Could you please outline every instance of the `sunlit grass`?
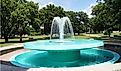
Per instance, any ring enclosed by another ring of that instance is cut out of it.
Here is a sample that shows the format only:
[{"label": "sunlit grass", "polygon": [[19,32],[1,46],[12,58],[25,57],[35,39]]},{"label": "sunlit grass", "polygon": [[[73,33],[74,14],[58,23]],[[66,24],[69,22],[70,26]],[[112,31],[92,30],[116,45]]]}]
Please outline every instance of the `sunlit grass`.
[{"label": "sunlit grass", "polygon": [[[102,40],[102,38],[109,38],[108,35],[104,35],[103,33],[99,34],[101,33],[97,34],[89,34],[83,33],[79,35],[77,35],[76,34],[75,39],[90,39],[91,38],[98,39]],[[20,41],[19,37],[17,38],[9,39],[8,41],[10,42],[7,43],[6,44],[4,39],[0,39],[0,47],[2,47],[14,44],[19,43],[21,43],[18,41]],[[50,36],[42,35],[40,36],[29,36],[25,37],[21,40],[23,40],[23,42],[28,41],[30,41],[29,37],[30,38],[38,40],[48,39],[49,37]],[[113,32],[111,35],[112,38],[114,35],[118,35],[121,36],[121,32]]]},{"label": "sunlit grass", "polygon": [[[8,39],[9,42],[7,43],[6,44],[4,39],[0,39],[0,47],[2,47],[14,44],[19,43],[21,43],[19,41],[21,40],[18,38],[11,38],[13,39]],[[48,36],[43,35],[41,36],[30,36],[22,38],[22,40],[23,42],[28,41],[29,41],[29,38],[38,39],[44,39],[48,37]]]}]

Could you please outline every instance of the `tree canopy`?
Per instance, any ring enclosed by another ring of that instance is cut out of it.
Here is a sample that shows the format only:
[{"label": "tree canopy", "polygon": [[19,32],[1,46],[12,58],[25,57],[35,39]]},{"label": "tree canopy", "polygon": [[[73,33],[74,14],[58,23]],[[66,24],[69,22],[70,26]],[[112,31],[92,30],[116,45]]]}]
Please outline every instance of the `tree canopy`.
[{"label": "tree canopy", "polygon": [[50,35],[50,31],[53,18],[59,16],[57,17],[61,17],[65,16],[65,13],[63,8],[59,6],[57,7],[51,4],[50,4],[45,7],[39,10],[40,15],[41,17],[40,16],[41,24],[42,25],[44,25],[44,34],[48,35],[49,33]]},{"label": "tree canopy", "polygon": [[88,31],[87,27],[89,22],[89,19],[87,14],[81,11],[79,12],[67,11],[66,13],[66,17],[67,15],[70,19],[73,26],[74,32],[75,33],[79,33],[77,34],[83,33]]},{"label": "tree canopy", "polygon": [[0,0],[1,7],[1,11],[0,15],[2,20],[1,21],[1,28],[2,32],[1,30],[1,36],[4,36],[5,40],[5,42],[8,42],[8,36],[10,35],[10,31],[12,28],[11,21],[10,23],[11,16],[11,12],[13,12],[14,11],[16,6],[17,6],[17,2],[14,0],[2,0],[1,2]]},{"label": "tree canopy", "polygon": [[[37,4],[34,4],[34,2],[29,2],[25,3],[22,3],[18,4],[15,10],[15,12],[14,10],[11,14],[11,23],[13,24],[13,28],[17,30],[18,31],[16,31],[13,33],[17,32],[15,33],[20,35],[21,38],[23,34],[27,34],[29,30],[28,28],[31,24],[32,26],[32,27],[37,29],[38,27],[39,29],[38,23],[40,23],[39,16],[38,11],[39,13],[38,8],[39,8]],[[19,40],[22,41],[22,39]]]},{"label": "tree canopy", "polygon": [[[74,32],[79,34],[91,31],[93,33],[100,33],[104,31],[108,33],[109,37],[113,30],[120,31],[121,31],[121,0],[97,0],[98,4],[97,5],[93,7],[92,12],[93,17],[92,18],[88,18],[88,16],[85,12],[81,11],[77,12],[71,11],[66,11],[60,6],[56,6],[52,4],[46,5],[48,6],[41,8],[43,9],[39,9],[39,7],[38,3],[35,3],[31,1],[30,2],[25,0],[4,0],[0,1],[1,6],[1,10],[0,15],[2,20],[1,21],[1,37],[4,37],[5,41],[8,42],[8,38],[12,36],[19,35],[20,37],[20,41],[22,41],[22,35],[24,34],[28,34],[28,35],[32,32],[42,33],[46,35],[48,35],[50,34],[50,30],[53,18],[59,16],[57,17],[62,17],[66,16],[69,17],[73,26]],[[44,27],[44,31],[40,28],[43,27]]]},{"label": "tree canopy", "polygon": [[90,23],[92,26],[90,27],[92,27],[94,32],[96,33],[97,32],[104,31],[108,32],[109,37],[111,33],[111,31],[116,30],[116,31],[119,30],[120,32],[121,28],[121,4],[120,6],[121,2],[120,0],[103,0],[103,3],[102,0],[98,0],[98,4],[97,5],[93,7],[92,11],[92,15],[94,15],[94,17],[90,19]]}]

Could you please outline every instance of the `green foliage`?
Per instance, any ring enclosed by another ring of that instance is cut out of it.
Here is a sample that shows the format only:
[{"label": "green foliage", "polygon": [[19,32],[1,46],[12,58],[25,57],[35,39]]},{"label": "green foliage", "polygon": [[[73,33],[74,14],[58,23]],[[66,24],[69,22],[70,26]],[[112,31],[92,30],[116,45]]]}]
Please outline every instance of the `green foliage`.
[{"label": "green foliage", "polygon": [[37,28],[35,30],[37,31],[39,29],[39,25],[38,24],[40,23],[38,9],[38,4],[35,4],[35,3],[31,1],[32,2],[23,3],[19,3],[16,8],[15,11],[14,10],[11,14],[11,21],[13,25],[14,25],[16,30],[18,30],[15,32],[21,36],[24,34],[29,34],[30,30],[29,32],[28,25],[32,25],[33,28]]},{"label": "green foliage", "polygon": [[83,33],[88,31],[88,28],[87,27],[89,26],[89,22],[88,15],[85,13],[81,11],[82,12],[78,12],[68,11],[66,13],[66,17],[67,15],[70,19],[73,26],[74,32],[75,33],[79,33],[77,34]]},{"label": "green foliage", "polygon": [[[8,37],[14,36],[16,35],[20,35],[20,39],[22,42],[22,36],[23,34],[34,35],[46,34],[46,35],[50,34],[50,30],[53,18],[58,16],[61,17],[68,16],[70,19],[73,26],[74,32],[79,34],[81,33],[88,32],[89,30],[93,32],[94,33],[99,33],[103,31],[107,31],[103,34],[109,35],[110,36],[113,30],[118,31],[116,30],[121,31],[121,0],[103,0],[103,2],[100,1],[102,0],[97,0],[98,2],[98,4],[97,5],[93,7],[92,12],[93,17],[89,19],[87,14],[81,11],[79,12],[68,11],[64,11],[64,9],[60,6],[56,6],[51,4],[39,10],[39,8],[38,4],[31,1],[29,2],[25,0],[4,0],[0,1],[1,6],[1,10],[0,15],[2,20],[1,21],[1,36],[4,37],[6,42],[8,41]],[[42,25],[44,28],[45,29],[40,28]]]},{"label": "green foliage", "polygon": [[2,20],[1,21],[1,31],[2,29],[1,33],[1,37],[2,35],[5,39],[5,42],[8,42],[8,36],[9,36],[11,31],[10,30],[12,29],[12,25],[10,21],[11,12],[13,12],[14,11],[17,4],[15,0],[3,0],[1,1],[0,2],[1,6],[1,10],[0,15]]},{"label": "green foliage", "polygon": [[[22,37],[23,34],[29,34],[30,32],[29,27],[27,26],[32,25],[33,28],[37,28],[34,30],[39,31],[40,28],[39,23],[40,25],[40,21],[39,16],[40,18],[39,13],[38,7],[39,8],[38,4],[35,3],[31,1],[29,2],[25,0],[2,0],[2,2],[0,0],[1,5],[2,3],[1,7],[1,13],[0,13],[2,21],[1,20],[1,24],[2,22],[1,27],[2,25],[1,29],[2,31],[1,36],[4,36],[5,40],[6,38],[6,43],[8,40],[8,36],[10,36],[16,34],[20,35]],[[22,38],[19,39],[22,41]]]},{"label": "green foliage", "polygon": [[58,16],[61,17],[65,16],[65,13],[63,8],[59,6],[57,7],[51,4],[49,5],[48,5],[45,7],[39,10],[40,15],[41,17],[40,16],[41,24],[42,25],[44,25],[44,34],[50,34],[50,30],[53,18]]},{"label": "green foliage", "polygon": [[[112,30],[118,31],[119,30],[120,32],[121,24],[121,4],[120,6],[121,1],[119,0],[104,0],[103,4],[100,0],[97,0],[100,2],[95,6],[93,7],[92,11],[92,15],[96,16],[90,19],[90,23],[91,27],[94,32],[106,31],[108,30],[108,34],[110,36]],[[107,32],[105,33],[106,35]]]},{"label": "green foliage", "polygon": [[107,30],[106,32],[105,30],[104,35],[108,35],[109,34]]}]

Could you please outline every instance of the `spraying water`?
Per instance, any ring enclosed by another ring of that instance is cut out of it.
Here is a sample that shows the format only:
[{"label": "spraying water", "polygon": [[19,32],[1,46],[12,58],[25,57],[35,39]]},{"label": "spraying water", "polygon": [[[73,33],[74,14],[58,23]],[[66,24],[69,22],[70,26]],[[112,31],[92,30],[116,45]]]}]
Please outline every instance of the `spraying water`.
[{"label": "spraying water", "polygon": [[56,38],[61,40],[62,41],[64,40],[62,39],[69,38],[74,39],[74,34],[73,30],[72,25],[69,18],[67,17],[59,18],[61,17],[54,17],[53,21],[52,22],[51,31],[50,36],[51,34],[50,39]]}]

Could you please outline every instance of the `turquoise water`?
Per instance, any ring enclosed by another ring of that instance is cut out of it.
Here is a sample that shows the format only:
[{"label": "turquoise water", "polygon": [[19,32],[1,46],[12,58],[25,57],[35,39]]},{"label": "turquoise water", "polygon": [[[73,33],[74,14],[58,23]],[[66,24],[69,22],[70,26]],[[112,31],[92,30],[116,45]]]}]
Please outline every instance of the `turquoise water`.
[{"label": "turquoise water", "polygon": [[91,48],[102,46],[104,45],[103,41],[99,40],[87,39],[78,39],[74,40],[64,40],[61,42],[57,42],[61,40],[42,40],[31,42],[24,43],[24,47],[25,49],[40,50],[47,50],[45,51],[52,50],[59,50],[57,51],[62,50],[78,50],[82,49]]},{"label": "turquoise water", "polygon": [[15,64],[15,65],[27,68],[33,68],[48,67],[53,67],[51,68],[55,67],[53,68],[64,67],[77,67],[86,66],[98,64],[103,63],[107,63],[105,62],[110,63],[114,63],[119,57],[118,58],[118,54],[115,53],[110,51],[105,50],[93,49],[87,49],[85,50],[81,50],[80,53],[80,59],[75,62],[71,61],[72,62],[61,62],[50,60],[48,57],[48,52],[46,51],[34,51],[36,50],[32,51],[28,51],[17,55],[12,57],[11,59],[11,63]]},{"label": "turquoise water", "polygon": [[32,68],[49,67],[55,68],[62,67],[77,67],[93,65],[103,63],[113,63],[119,59],[119,55],[116,53],[110,51],[104,50],[100,50],[96,48],[104,45],[103,41],[99,40],[87,39],[83,39],[67,40],[58,40],[52,39],[54,40],[42,40],[30,42],[24,43],[24,48],[27,49],[31,49],[31,51],[29,51],[13,56],[10,60],[12,64],[22,67],[28,68]]}]

